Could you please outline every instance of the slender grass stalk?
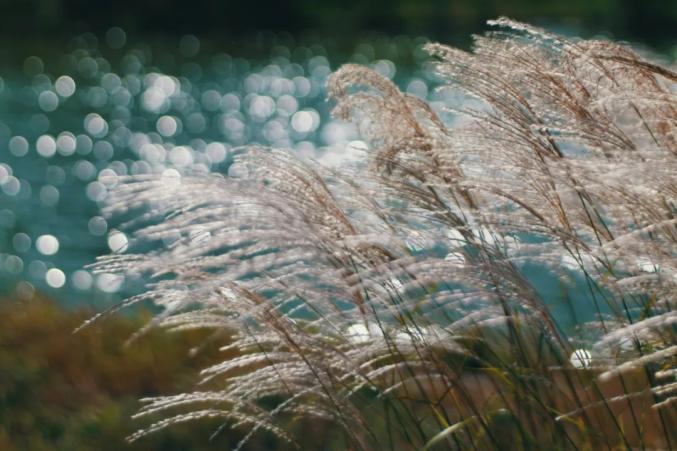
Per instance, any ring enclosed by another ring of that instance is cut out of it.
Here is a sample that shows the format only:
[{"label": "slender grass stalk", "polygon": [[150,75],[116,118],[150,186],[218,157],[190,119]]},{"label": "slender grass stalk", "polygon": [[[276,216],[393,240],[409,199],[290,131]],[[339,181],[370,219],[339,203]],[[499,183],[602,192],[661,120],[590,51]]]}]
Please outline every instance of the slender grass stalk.
[{"label": "slender grass stalk", "polygon": [[[146,293],[129,300],[129,304],[151,299],[163,309],[148,327],[222,329],[232,333],[237,356],[204,370],[204,379],[215,389],[145,400],[139,416],[164,410],[168,419],[140,430],[132,440],[178,422],[216,416],[227,419],[230,426],[272,433],[294,444],[299,442],[283,425],[301,417],[333,422],[354,449],[431,449],[440,445],[454,449],[500,449],[507,441],[525,449],[666,449],[677,446],[674,373],[677,362],[677,218],[677,138],[676,73],[645,60],[629,48],[610,42],[569,39],[503,18],[488,22],[495,30],[476,38],[471,53],[436,44],[427,45],[438,77],[460,101],[451,111],[457,124],[450,128],[431,105],[398,89],[392,82],[366,67],[346,65],[333,74],[327,86],[338,116],[355,122],[371,149],[360,164],[332,170],[275,149],[244,148],[235,159],[244,177],[131,177],[114,190],[105,214],[138,214],[127,226],[135,230],[135,243],[158,243],[169,234],[181,237],[171,245],[136,254],[117,254],[99,259],[96,270],[141,273],[155,279]],[[530,267],[547,269],[548,283],[571,288],[559,299],[539,289]],[[564,307],[576,313],[576,327],[564,326],[554,313]]]}]

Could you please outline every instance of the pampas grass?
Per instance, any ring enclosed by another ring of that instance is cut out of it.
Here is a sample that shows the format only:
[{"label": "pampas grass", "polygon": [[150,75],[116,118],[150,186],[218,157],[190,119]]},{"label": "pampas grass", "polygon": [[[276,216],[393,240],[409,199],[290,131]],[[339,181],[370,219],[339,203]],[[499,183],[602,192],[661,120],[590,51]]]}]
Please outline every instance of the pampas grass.
[{"label": "pampas grass", "polygon": [[[141,429],[131,441],[176,423],[218,417],[225,426],[249,431],[240,448],[255,434],[268,432],[296,444],[288,423],[313,417],[342,431],[350,449],[503,449],[510,442],[513,449],[665,449],[677,446],[675,296],[677,292],[677,121],[674,72],[647,61],[627,47],[604,41],[573,40],[503,18],[488,23],[496,30],[476,38],[471,54],[438,44],[427,45],[437,75],[458,99],[455,127],[449,127],[425,101],[401,92],[392,82],[366,67],[346,65],[333,74],[327,86],[337,116],[353,121],[370,147],[366,161],[335,169],[296,159],[283,150],[246,148],[236,156],[238,178],[216,175],[180,178],[147,176],[126,179],[111,195],[105,214],[132,218],[124,227],[135,231],[133,244],[147,251],[102,257],[95,265],[97,271],[141,274],[150,277],[149,291],[125,301],[120,307],[152,299],[162,310],[140,333],[157,326],[176,331],[203,327],[232,334],[233,357],[202,371],[204,385],[192,393],[145,399],[139,417],[163,411],[167,419]],[[537,268],[554,286],[577,287],[576,298],[554,297],[539,289],[528,268]],[[577,307],[594,312],[572,326],[563,326],[552,311]]]}]

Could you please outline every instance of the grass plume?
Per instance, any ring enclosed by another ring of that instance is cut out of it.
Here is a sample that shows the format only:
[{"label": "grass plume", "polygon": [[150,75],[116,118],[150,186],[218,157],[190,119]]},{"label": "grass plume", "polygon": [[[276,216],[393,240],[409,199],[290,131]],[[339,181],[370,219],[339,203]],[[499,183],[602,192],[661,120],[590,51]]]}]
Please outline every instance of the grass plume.
[{"label": "grass plume", "polygon": [[[205,418],[222,418],[225,426],[249,430],[240,447],[255,433],[266,431],[296,444],[296,438],[282,425],[297,418],[315,418],[341,429],[351,449],[415,449],[442,446],[454,449],[498,449],[509,441],[524,449],[613,449],[619,447],[653,449],[677,447],[675,402],[677,258],[677,121],[674,72],[647,61],[627,47],[610,42],[569,39],[503,18],[488,22],[495,30],[476,38],[472,53],[437,44],[427,45],[437,75],[457,100],[453,128],[425,101],[401,92],[392,82],[368,68],[347,64],[333,74],[327,86],[337,116],[353,121],[371,148],[362,162],[331,169],[275,149],[249,148],[236,155],[239,178],[216,175],[174,178],[149,176],[129,178],[114,191],[104,213],[129,217],[135,243],[152,250],[101,257],[95,269],[147,275],[154,279],[147,292],[127,301],[124,305],[151,299],[163,309],[140,333],[154,326],[175,330],[202,328],[231,332],[236,356],[202,371],[206,388],[186,394],[146,399],[138,417],[164,411],[167,419],[139,431],[132,440],[175,423]],[[552,286],[576,287],[574,299],[553,295],[537,285],[530,268],[546,274]],[[553,312],[583,307],[591,311],[567,327]]]}]

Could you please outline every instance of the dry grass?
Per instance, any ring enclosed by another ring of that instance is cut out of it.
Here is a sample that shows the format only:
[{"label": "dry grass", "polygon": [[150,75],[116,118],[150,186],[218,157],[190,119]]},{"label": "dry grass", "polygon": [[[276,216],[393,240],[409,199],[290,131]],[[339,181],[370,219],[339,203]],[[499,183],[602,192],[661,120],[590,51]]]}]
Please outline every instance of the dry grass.
[{"label": "dry grass", "polygon": [[[676,73],[644,60],[630,49],[610,42],[571,40],[505,18],[490,22],[497,30],[477,38],[472,54],[434,43],[427,48],[435,58],[435,70],[458,100],[457,125],[449,128],[426,102],[399,91],[393,83],[365,67],[346,65],[329,80],[329,94],[336,102],[336,115],[355,121],[371,149],[363,163],[332,170],[277,150],[248,149],[236,157],[244,177],[131,178],[116,190],[105,213],[130,216],[136,243],[173,242],[142,253],[102,257],[96,269],[146,274],[156,279],[147,292],[124,305],[152,298],[163,310],[148,326],[178,330],[198,328],[234,331],[239,356],[204,370],[202,375],[221,389],[144,400],[139,416],[163,410],[168,419],[141,430],[132,440],[175,423],[207,417],[223,418],[224,425],[256,432],[267,430],[294,443],[295,438],[280,426],[291,418],[317,418],[341,428],[352,449],[414,449],[439,446],[463,449],[503,449],[502,444],[515,442],[515,449],[677,448],[675,296],[677,292],[677,152]],[[565,296],[551,299],[535,286],[527,267],[546,269],[552,285],[577,286],[575,303],[596,313],[568,328],[551,313],[571,303]],[[569,361],[576,348],[586,348],[581,361],[577,368]]]}]

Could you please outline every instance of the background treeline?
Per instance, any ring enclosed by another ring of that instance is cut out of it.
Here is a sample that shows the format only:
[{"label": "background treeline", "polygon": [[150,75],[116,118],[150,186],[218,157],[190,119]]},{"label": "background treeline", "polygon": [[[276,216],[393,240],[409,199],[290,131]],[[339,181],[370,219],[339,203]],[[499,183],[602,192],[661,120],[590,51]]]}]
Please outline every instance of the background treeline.
[{"label": "background treeline", "polygon": [[487,19],[503,15],[551,28],[561,27],[583,35],[607,30],[617,39],[633,40],[668,49],[675,44],[677,25],[677,2],[666,0],[572,0],[564,2],[528,0],[293,0],[282,2],[275,0],[237,1],[183,0],[147,0],[140,2],[129,0],[1,0],[2,21],[0,35],[6,41],[12,39],[17,42],[36,37],[70,36],[74,33],[105,30],[116,24],[135,34],[159,33],[163,34],[194,33],[204,36],[231,37],[245,35],[254,30],[282,31],[292,33],[315,32],[346,37],[368,31],[376,31],[392,34],[424,35],[436,40],[463,44],[469,35],[482,30]]}]

